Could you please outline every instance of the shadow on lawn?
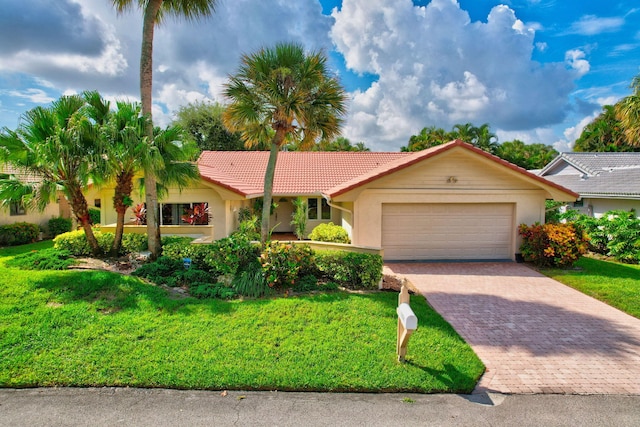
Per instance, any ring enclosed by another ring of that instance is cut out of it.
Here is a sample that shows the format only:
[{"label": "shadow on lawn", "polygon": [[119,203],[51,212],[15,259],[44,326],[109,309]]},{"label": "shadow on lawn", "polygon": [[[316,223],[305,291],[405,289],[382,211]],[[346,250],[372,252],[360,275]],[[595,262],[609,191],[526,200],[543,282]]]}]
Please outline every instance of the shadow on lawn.
[{"label": "shadow on lawn", "polygon": [[157,286],[146,283],[137,278],[104,271],[66,271],[57,273],[52,272],[43,277],[35,279],[32,283],[34,288],[49,290],[53,295],[52,301],[64,304],[71,303],[75,301],[83,301],[94,304],[97,310],[105,314],[109,314],[121,311],[140,308],[142,304],[151,306],[157,309],[171,313],[178,311],[188,313],[197,307],[203,307],[219,314],[229,313],[235,311],[234,304],[227,301],[217,300],[200,300],[192,298],[184,298],[178,299],[172,298],[166,290]]},{"label": "shadow on lawn", "polygon": [[[445,363],[442,370],[423,366],[408,359],[407,359],[406,364],[417,368],[436,379],[445,386],[441,391],[457,393],[461,392],[466,393],[475,386],[477,380],[463,373],[450,363]],[[432,392],[437,392],[440,390],[435,390]]]}]

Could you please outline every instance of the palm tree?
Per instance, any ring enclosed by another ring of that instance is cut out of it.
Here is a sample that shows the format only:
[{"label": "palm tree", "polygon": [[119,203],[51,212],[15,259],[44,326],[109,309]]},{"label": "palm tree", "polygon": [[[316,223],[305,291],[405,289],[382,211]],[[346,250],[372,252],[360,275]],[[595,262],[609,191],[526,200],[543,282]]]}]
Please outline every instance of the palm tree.
[{"label": "palm tree", "polygon": [[37,178],[37,182],[20,182],[14,179],[5,179],[0,182],[0,198],[3,204],[18,201],[27,206],[43,210],[49,202],[56,199],[59,186],[61,187],[70,204],[76,220],[84,230],[88,242],[94,255],[100,255],[101,249],[93,233],[87,202],[83,193],[93,172],[93,160],[97,152],[96,142],[98,138],[97,127],[91,122],[86,113],[85,102],[81,96],[63,96],[48,107],[37,107],[28,111],[23,115],[20,126],[15,132],[4,127],[0,133],[0,154],[2,161]]},{"label": "palm tree", "polygon": [[264,48],[252,55],[243,55],[239,70],[225,86],[225,95],[231,101],[223,117],[226,126],[232,131],[239,131],[248,145],[254,145],[264,141],[271,141],[270,155],[265,173],[261,234],[261,241],[264,246],[268,238],[270,210],[272,199],[274,174],[279,150],[285,142],[296,141],[303,147],[311,147],[318,139],[329,140],[337,136],[346,110],[346,95],[338,80],[329,75],[326,56],[319,52],[306,53],[301,45],[290,43],[281,43],[272,48]]},{"label": "palm tree", "polygon": [[459,139],[464,142],[471,143],[475,140],[477,136],[478,130],[472,123],[468,123],[464,124],[457,124],[453,126],[451,134],[452,139]]},{"label": "palm tree", "polygon": [[622,125],[628,144],[633,147],[640,147],[640,74],[633,79],[631,87],[635,92],[631,95],[627,96],[616,105],[616,113]]},{"label": "palm tree", "polygon": [[410,137],[408,145],[401,147],[401,152],[411,152],[420,151],[432,147],[443,144],[454,138],[454,135],[441,128],[432,125],[428,127],[423,128],[418,135],[413,135]]},{"label": "palm tree", "polygon": [[490,131],[490,125],[486,123],[475,129],[476,135],[474,141],[472,141],[475,146],[489,153],[495,153],[498,146],[497,137],[495,134]]},{"label": "palm tree", "polygon": [[[153,141],[152,104],[152,76],[153,38],[155,25],[162,23],[165,16],[177,16],[192,20],[213,14],[218,0],[137,0],[111,0],[116,10],[120,13],[132,8],[136,4],[143,12],[143,27],[140,63],[140,88],[142,107],[142,113],[149,118],[145,131],[145,135],[150,145]],[[158,214],[158,201],[156,185],[156,176],[149,170],[145,170],[145,196],[147,204],[147,227],[150,250],[153,258],[157,258],[162,252]]]},{"label": "palm tree", "polygon": [[132,203],[132,195],[135,177],[140,171],[151,170],[158,178],[160,190],[169,185],[176,185],[181,189],[199,177],[197,167],[191,161],[199,150],[194,143],[183,144],[181,141],[184,136],[180,127],[173,126],[163,130],[155,128],[153,145],[149,145],[144,134],[148,119],[141,114],[141,106],[137,103],[117,101],[115,110],[111,112],[109,102],[104,100],[97,92],[84,92],[89,106],[89,116],[102,126],[102,144],[101,149],[102,155],[97,158],[99,175],[103,181],[115,181],[113,202],[117,215],[115,236],[111,251],[114,256],[119,253],[123,235],[126,211]]},{"label": "palm tree", "polygon": [[142,116],[140,106],[132,103],[118,102],[116,111],[110,111],[110,103],[102,98],[97,92],[85,92],[84,96],[89,106],[88,111],[89,116],[101,127],[101,151],[104,155],[99,157],[97,166],[100,171],[97,175],[102,182],[115,181],[115,189],[113,199],[113,205],[117,215],[115,236],[111,249],[111,254],[117,257],[121,244],[124,230],[125,216],[127,209],[132,203],[131,194],[133,190],[133,180],[136,173],[143,169],[144,159],[153,153],[148,144],[144,135],[146,119]]}]

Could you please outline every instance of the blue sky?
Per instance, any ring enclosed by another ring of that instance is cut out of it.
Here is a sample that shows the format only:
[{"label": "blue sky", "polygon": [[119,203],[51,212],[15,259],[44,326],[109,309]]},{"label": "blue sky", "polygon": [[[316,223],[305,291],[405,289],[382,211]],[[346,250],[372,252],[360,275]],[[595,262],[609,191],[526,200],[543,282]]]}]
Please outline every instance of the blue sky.
[{"label": "blue sky", "polygon": [[[632,0],[589,1],[583,0],[300,0],[221,0],[215,16],[197,23],[170,20],[156,30],[154,64],[154,119],[160,124],[168,124],[179,107],[193,101],[224,101],[220,94],[228,75],[236,70],[240,55],[282,41],[297,41],[312,49],[325,49],[331,60],[331,65],[352,98],[343,133],[354,142],[362,141],[374,150],[396,151],[425,126],[450,127],[457,123],[489,124],[503,142],[517,138],[529,143],[540,142],[568,151],[584,126],[596,116],[603,105],[613,103],[630,93],[629,84],[640,71],[640,7]],[[60,96],[94,88],[110,99],[137,99],[141,19],[138,10],[117,16],[107,0],[2,0],[0,23],[0,125],[15,129],[23,112],[38,105],[45,105]]]}]

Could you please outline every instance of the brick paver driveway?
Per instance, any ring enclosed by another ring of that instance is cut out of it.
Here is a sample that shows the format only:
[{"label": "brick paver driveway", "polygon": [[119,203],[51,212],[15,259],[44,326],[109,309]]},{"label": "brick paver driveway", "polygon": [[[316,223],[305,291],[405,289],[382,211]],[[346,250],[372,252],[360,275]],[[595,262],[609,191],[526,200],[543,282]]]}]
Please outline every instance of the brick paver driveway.
[{"label": "brick paver driveway", "polygon": [[395,273],[406,277],[427,299],[431,306],[443,316],[473,348],[488,368],[475,390],[508,393],[636,394],[640,394],[640,319],[635,318],[544,276],[521,264],[504,263],[391,263],[386,266]]}]

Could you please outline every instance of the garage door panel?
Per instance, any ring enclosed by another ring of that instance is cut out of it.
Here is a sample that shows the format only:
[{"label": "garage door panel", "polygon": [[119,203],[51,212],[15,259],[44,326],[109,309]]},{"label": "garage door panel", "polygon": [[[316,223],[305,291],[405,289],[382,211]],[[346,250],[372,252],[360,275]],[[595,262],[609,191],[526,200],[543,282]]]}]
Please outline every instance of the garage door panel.
[{"label": "garage door panel", "polygon": [[513,229],[513,204],[383,204],[382,233],[382,242],[386,260],[405,260],[498,259],[511,259],[511,245]]}]

